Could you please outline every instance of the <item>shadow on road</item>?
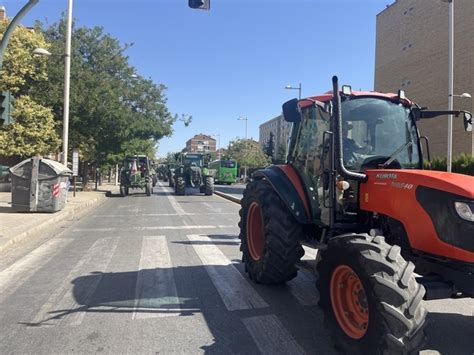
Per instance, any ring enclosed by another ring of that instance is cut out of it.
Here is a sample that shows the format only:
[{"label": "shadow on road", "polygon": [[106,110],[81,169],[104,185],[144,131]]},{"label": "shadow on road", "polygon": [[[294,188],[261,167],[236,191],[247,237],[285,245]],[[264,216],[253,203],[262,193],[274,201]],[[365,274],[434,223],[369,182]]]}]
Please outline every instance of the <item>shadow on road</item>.
[{"label": "shadow on road", "polygon": [[452,313],[433,313],[428,313],[427,320],[428,323],[426,328],[427,342],[425,345],[425,349],[435,350],[444,355],[473,354],[474,352],[474,317]]},{"label": "shadow on road", "polygon": [[218,185],[220,186],[215,186],[215,189],[218,191],[228,194],[242,195],[244,190],[245,190],[245,186],[244,185],[240,186],[226,186]]},{"label": "shadow on road", "polygon": [[[234,265],[197,266],[145,269],[135,271],[108,273],[95,272],[72,280],[74,301],[78,304],[75,308],[55,309],[44,319],[37,323],[22,323],[31,327],[39,327],[63,320],[79,312],[94,313],[129,313],[134,318],[157,318],[167,316],[187,317],[197,314],[201,314],[214,338],[212,345],[200,347],[207,353],[257,353],[258,349],[243,321],[252,317],[275,315],[298,342],[309,353],[318,353],[331,354],[335,353],[328,333],[323,324],[321,311],[315,306],[304,306],[298,303],[289,291],[290,285],[273,287],[254,284],[251,285],[269,306],[254,309],[250,307],[243,309],[229,310],[215,286],[209,278],[206,268],[212,268],[212,272],[224,277]],[[473,346],[474,332],[472,317],[448,313],[429,313],[426,331],[428,338],[425,349],[434,350],[444,354],[472,354]],[[232,238],[224,235],[214,235],[216,239]],[[169,280],[176,280],[175,286],[169,288]]]},{"label": "shadow on road", "polygon": [[[144,269],[138,271],[101,273],[95,272],[72,280],[73,287],[72,294],[77,305],[70,308],[62,308],[59,304],[37,323],[21,323],[29,327],[38,327],[49,326],[73,320],[76,315],[82,312],[100,314],[114,313],[131,314],[127,317],[135,319],[170,317],[188,317],[197,314],[202,316],[213,337],[213,345],[204,345],[200,348],[206,353],[243,353],[248,354],[259,353],[258,349],[243,321],[250,317],[275,315],[292,335],[296,337],[301,346],[309,351],[319,342],[318,351],[331,354],[333,351],[322,323],[321,313],[316,306],[301,306],[288,290],[287,286],[270,287],[255,284],[251,285],[269,305],[258,307],[250,306],[230,311],[207,274],[206,268],[212,268],[213,272],[225,277],[229,271],[235,271],[236,265],[210,265],[198,266]],[[174,279],[176,288],[170,287],[166,280]],[[301,327],[302,322],[305,326]]]}]

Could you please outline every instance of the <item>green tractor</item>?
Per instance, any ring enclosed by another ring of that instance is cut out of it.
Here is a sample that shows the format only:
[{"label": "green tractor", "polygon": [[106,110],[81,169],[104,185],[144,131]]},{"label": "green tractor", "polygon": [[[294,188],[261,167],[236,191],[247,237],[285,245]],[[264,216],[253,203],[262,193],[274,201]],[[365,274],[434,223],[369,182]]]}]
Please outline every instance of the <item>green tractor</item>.
[{"label": "green tractor", "polygon": [[201,153],[181,153],[177,155],[178,163],[174,171],[174,179],[175,195],[186,195],[186,187],[199,188],[200,192],[209,196],[214,194],[214,177],[211,170],[206,166],[209,160],[209,156]]},{"label": "green tractor", "polygon": [[150,161],[148,157],[144,155],[127,156],[122,164],[120,187],[120,195],[123,197],[128,195],[130,189],[144,189],[147,196],[151,196],[153,187],[153,172],[151,168]]},{"label": "green tractor", "polygon": [[175,176],[176,164],[174,163],[169,163],[165,166],[167,167],[166,172],[168,179],[169,187],[175,187]]}]

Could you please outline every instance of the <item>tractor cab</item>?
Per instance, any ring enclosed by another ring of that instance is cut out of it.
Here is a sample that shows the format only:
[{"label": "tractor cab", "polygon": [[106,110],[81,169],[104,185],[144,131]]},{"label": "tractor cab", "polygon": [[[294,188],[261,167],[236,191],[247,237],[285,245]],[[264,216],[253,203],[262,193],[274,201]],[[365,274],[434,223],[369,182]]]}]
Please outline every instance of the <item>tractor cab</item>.
[{"label": "tractor cab", "polygon": [[[308,211],[317,225],[329,226],[339,222],[341,227],[346,223],[348,228],[353,229],[353,223],[360,225],[359,211],[360,199],[359,186],[367,180],[366,171],[373,169],[423,169],[423,156],[421,142],[416,123],[420,119],[431,118],[448,113],[444,111],[425,111],[406,98],[402,90],[397,94],[387,94],[374,92],[354,91],[345,85],[336,100],[331,92],[301,100],[290,100],[282,106],[285,119],[293,124],[287,160],[298,172],[309,199]],[[456,115],[463,114],[466,130],[472,129],[472,119],[469,112],[454,111]]]}]

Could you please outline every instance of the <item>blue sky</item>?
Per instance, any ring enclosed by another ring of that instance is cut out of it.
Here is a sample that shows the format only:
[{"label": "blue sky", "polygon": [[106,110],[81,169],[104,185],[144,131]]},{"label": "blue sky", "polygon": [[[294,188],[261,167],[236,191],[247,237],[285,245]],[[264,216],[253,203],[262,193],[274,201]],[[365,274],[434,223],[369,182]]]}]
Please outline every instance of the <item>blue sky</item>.
[{"label": "blue sky", "polygon": [[[258,126],[265,121],[278,115],[283,102],[297,96],[298,90],[285,90],[284,86],[302,84],[302,96],[315,95],[330,89],[332,75],[337,74],[341,82],[350,84],[357,89],[373,90],[376,15],[393,0],[211,0],[211,11],[193,10],[187,7],[187,0],[74,0],[74,14],[77,26],[100,26],[123,43],[135,42],[126,52],[139,73],[167,86],[168,107],[172,113],[193,115],[193,122],[188,128],[179,122],[175,123],[173,136],[160,141],[159,156],[185,147],[185,141],[197,133],[220,134],[223,148],[232,138],[245,136],[245,122],[236,120],[241,116],[248,116],[248,136],[258,139]],[[37,20],[52,23],[56,22],[67,7],[67,0],[41,0],[22,21],[26,26]],[[2,0],[9,17],[13,16],[28,0]]]}]

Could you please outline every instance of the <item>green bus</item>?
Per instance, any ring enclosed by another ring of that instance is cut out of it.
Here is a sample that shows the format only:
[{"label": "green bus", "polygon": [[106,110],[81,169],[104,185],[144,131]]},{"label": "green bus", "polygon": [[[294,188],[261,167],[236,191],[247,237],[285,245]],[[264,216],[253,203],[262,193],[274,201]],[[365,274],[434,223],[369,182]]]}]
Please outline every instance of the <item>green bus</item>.
[{"label": "green bus", "polygon": [[236,182],[237,174],[237,162],[233,160],[222,159],[213,161],[208,164],[208,168],[215,171],[214,179],[216,183],[231,184]]}]

